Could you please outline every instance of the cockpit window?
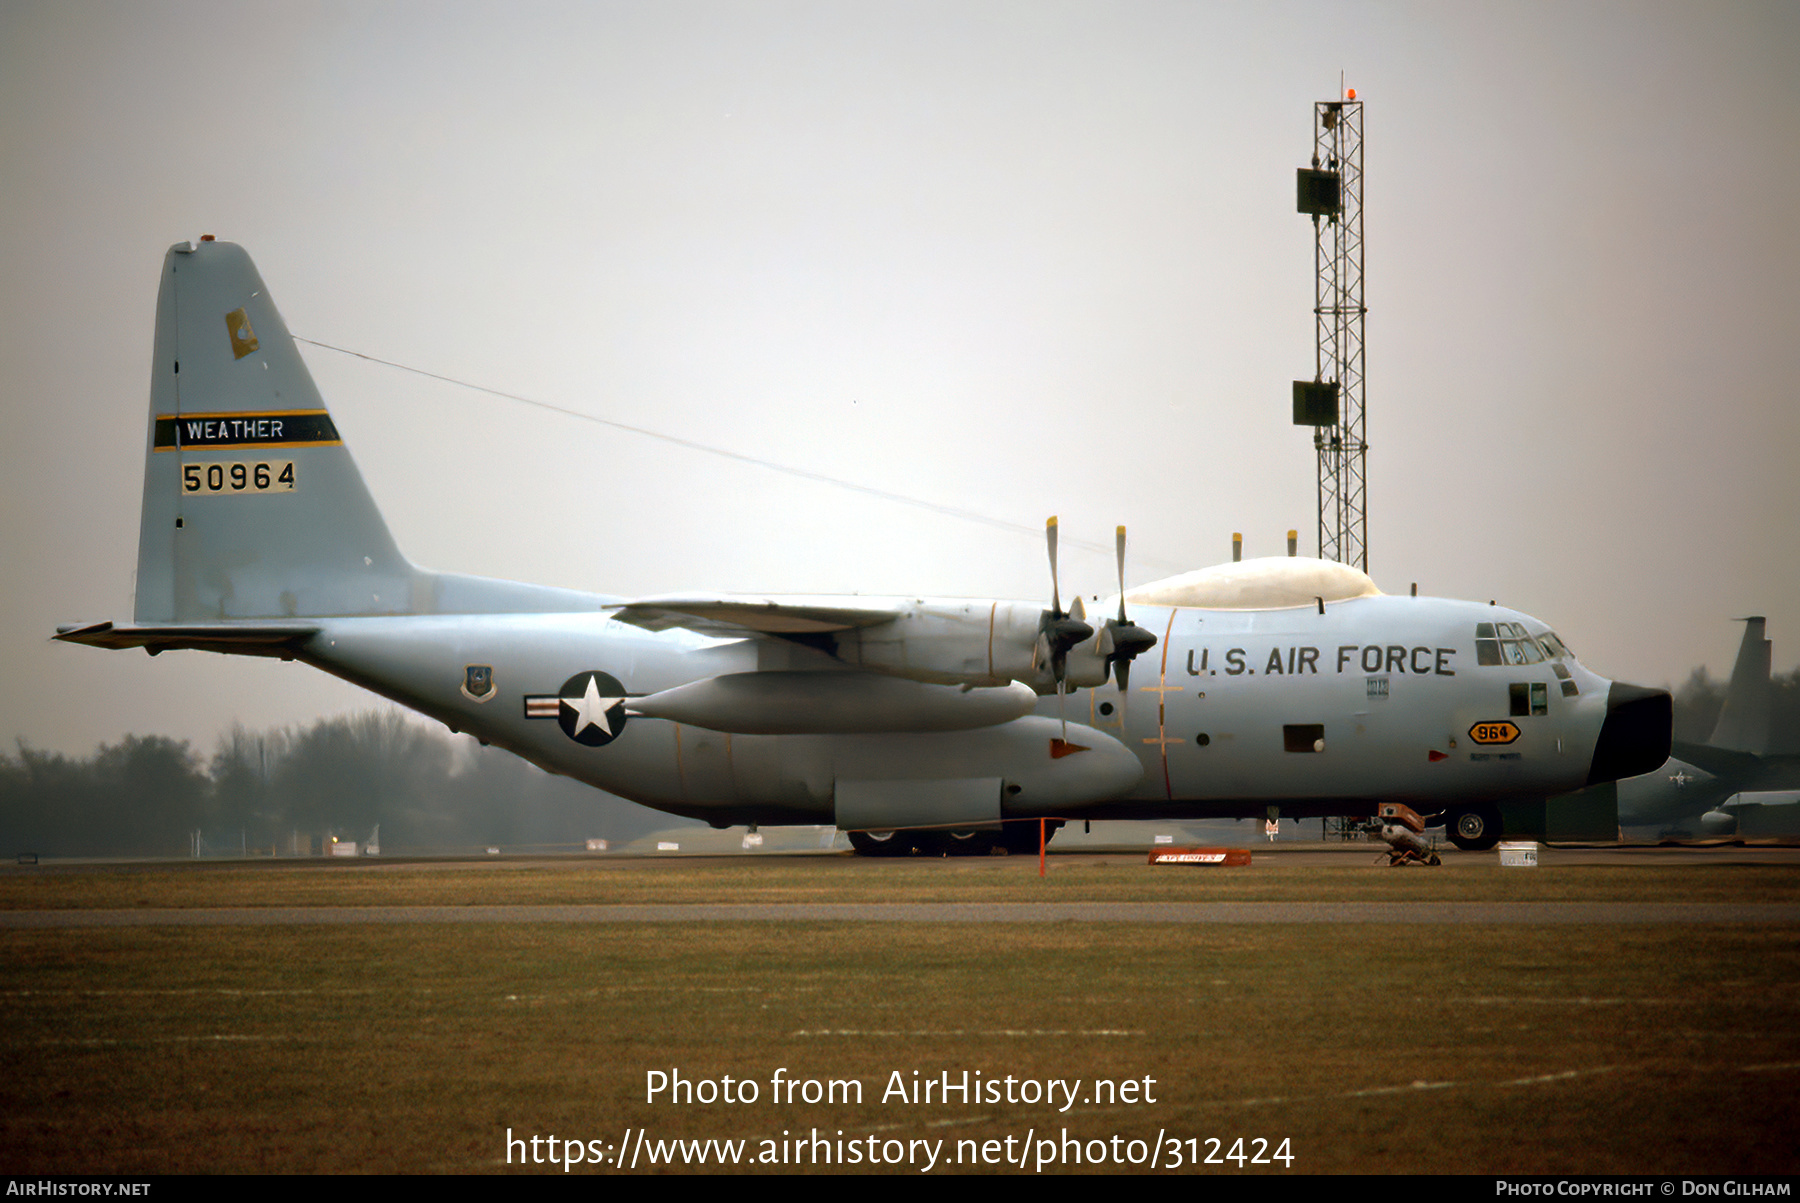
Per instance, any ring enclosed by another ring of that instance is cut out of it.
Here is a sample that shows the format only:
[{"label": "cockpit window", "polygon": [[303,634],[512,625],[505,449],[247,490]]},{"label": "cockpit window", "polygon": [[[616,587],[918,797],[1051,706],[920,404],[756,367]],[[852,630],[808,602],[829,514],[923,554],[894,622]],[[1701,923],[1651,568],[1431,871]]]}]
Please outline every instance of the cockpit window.
[{"label": "cockpit window", "polygon": [[1502,637],[1502,646],[1508,663],[1525,664],[1540,663],[1546,658],[1537,641],[1528,634],[1520,624],[1514,623],[1497,624],[1504,628],[1510,637]]},{"label": "cockpit window", "polygon": [[[1560,653],[1551,647],[1561,648],[1560,641],[1551,644],[1529,635],[1521,624],[1509,622],[1487,623],[1477,623],[1476,638],[1477,663],[1482,666],[1503,665],[1519,666],[1540,663],[1548,659],[1556,659]],[[1554,635],[1549,635],[1548,640],[1555,640]]]}]

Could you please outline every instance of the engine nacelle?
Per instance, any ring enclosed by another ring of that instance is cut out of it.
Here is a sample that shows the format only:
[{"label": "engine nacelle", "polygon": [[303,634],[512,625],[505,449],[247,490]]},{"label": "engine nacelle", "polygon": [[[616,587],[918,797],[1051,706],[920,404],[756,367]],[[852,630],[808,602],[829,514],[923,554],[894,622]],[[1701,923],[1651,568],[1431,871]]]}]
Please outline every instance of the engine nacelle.
[{"label": "engine nacelle", "polygon": [[[988,687],[1022,681],[1038,694],[1055,693],[1055,681],[1042,636],[1045,608],[1028,603],[922,600],[893,621],[834,634],[835,655],[846,663],[919,682]],[[1102,629],[1067,652],[1065,682],[1070,689],[1103,685],[1109,672]]]},{"label": "engine nacelle", "polygon": [[1738,822],[1737,815],[1728,810],[1716,808],[1701,815],[1700,824],[1705,835],[1714,838],[1727,838],[1737,834]]},{"label": "engine nacelle", "polygon": [[1042,608],[1023,602],[921,601],[892,621],[835,634],[836,656],[846,663],[921,682],[978,686],[1002,686],[1016,680],[1041,690],[1038,678],[1049,679],[1049,666],[1035,663]]}]

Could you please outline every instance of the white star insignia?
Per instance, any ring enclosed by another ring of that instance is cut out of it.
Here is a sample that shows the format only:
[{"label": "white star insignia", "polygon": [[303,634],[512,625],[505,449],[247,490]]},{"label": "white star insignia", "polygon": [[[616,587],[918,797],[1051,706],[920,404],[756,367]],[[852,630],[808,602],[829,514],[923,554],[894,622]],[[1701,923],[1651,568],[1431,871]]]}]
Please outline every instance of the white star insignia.
[{"label": "white star insignia", "polygon": [[607,698],[601,696],[597,686],[597,677],[589,676],[584,696],[578,699],[561,698],[562,705],[570,707],[574,710],[576,721],[572,735],[578,736],[589,726],[599,727],[609,738],[615,733],[607,718],[607,713],[625,699],[619,698]]}]

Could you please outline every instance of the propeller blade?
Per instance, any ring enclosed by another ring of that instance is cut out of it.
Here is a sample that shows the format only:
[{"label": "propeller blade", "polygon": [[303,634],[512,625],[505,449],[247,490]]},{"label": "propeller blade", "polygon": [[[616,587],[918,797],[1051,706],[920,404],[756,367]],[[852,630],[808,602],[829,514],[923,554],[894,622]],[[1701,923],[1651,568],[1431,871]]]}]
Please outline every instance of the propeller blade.
[{"label": "propeller blade", "polygon": [[1040,644],[1060,694],[1065,679],[1067,652],[1093,635],[1093,628],[1082,619],[1082,607],[1078,594],[1075,599],[1076,616],[1072,617],[1061,608],[1057,566],[1057,518],[1052,516],[1046,522],[1046,536],[1053,586],[1053,607],[1043,614],[1040,624]]},{"label": "propeller blade", "polygon": [[1126,539],[1126,527],[1120,524],[1116,529],[1116,554],[1119,588],[1119,612],[1118,620],[1121,625],[1126,622],[1125,601],[1125,576],[1124,572]]},{"label": "propeller blade", "polygon": [[1130,663],[1136,656],[1156,645],[1157,639],[1153,634],[1129,620],[1125,609],[1124,564],[1126,529],[1123,525],[1116,528],[1116,548],[1120,589],[1118,617],[1107,621],[1107,663],[1113,671],[1121,694],[1126,692]]}]

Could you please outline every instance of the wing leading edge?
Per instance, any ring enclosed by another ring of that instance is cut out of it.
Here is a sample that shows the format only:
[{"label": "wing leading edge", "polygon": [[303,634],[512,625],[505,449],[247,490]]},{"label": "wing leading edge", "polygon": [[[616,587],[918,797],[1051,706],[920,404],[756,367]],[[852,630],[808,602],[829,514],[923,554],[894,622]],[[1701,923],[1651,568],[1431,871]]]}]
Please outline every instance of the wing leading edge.
[{"label": "wing leading edge", "polygon": [[681,628],[709,635],[742,636],[748,632],[779,636],[814,635],[872,627],[895,621],[908,613],[918,602],[899,599],[820,597],[765,597],[724,594],[658,595],[626,603],[613,615],[618,621],[652,631]]}]

